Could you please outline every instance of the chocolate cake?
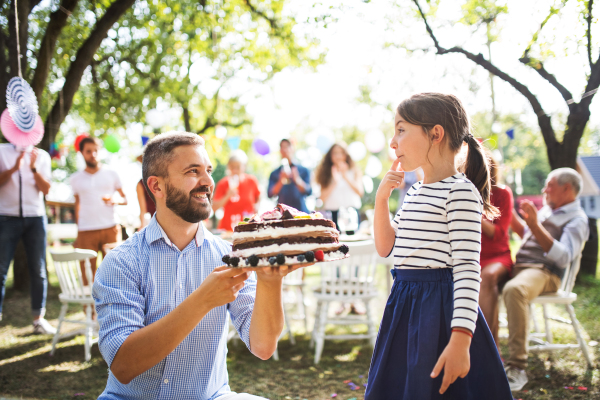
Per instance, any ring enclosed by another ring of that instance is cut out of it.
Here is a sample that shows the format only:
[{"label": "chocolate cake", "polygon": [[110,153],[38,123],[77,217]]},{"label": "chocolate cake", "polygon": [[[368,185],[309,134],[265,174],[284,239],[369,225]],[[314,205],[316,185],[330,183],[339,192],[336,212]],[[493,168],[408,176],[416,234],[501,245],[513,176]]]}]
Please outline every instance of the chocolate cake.
[{"label": "chocolate cake", "polygon": [[348,252],[348,246],[339,244],[339,234],[333,221],[326,219],[319,213],[306,214],[291,207],[279,203],[275,209],[246,219],[237,225],[232,236],[233,242],[232,252],[223,257],[223,262],[233,267],[290,265],[318,261],[326,261],[344,258]]}]

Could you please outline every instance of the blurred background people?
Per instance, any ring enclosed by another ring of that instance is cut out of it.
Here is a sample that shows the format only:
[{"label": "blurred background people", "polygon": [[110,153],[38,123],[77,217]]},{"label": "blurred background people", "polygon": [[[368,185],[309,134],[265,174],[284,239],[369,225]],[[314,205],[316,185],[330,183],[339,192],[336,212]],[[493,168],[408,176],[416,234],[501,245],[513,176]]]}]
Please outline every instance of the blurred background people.
[{"label": "blurred background people", "polygon": [[336,227],[340,230],[338,219],[341,209],[344,213],[349,208],[355,209],[358,216],[358,211],[361,207],[361,198],[364,192],[361,173],[347,151],[344,144],[335,143],[326,154],[317,169],[315,179],[321,188],[321,193],[320,198],[323,203],[322,209],[331,212],[331,219],[336,223]]},{"label": "blurred background people", "polygon": [[507,281],[513,265],[509,245],[509,228],[513,214],[513,195],[510,187],[500,184],[500,170],[497,162],[488,151],[490,174],[492,188],[490,198],[491,202],[500,212],[500,216],[492,221],[482,218],[482,231],[480,261],[481,269],[481,283],[479,297],[480,306],[498,348],[498,333],[499,329],[498,312],[499,287]]},{"label": "blurred background people", "polygon": [[53,334],[57,331],[44,319],[47,290],[46,259],[46,238],[47,220],[44,199],[51,187],[51,159],[47,152],[38,148],[21,149],[11,144],[0,144],[0,322],[2,318],[2,305],[5,294],[5,284],[9,267],[14,256],[19,240],[23,241],[27,256],[27,264],[30,276],[31,308],[33,319],[34,334]]},{"label": "blurred background people", "polygon": [[213,203],[213,209],[215,212],[222,207],[224,212],[222,219],[220,221],[218,228],[224,230],[232,232],[236,225],[246,217],[249,217],[258,211],[258,205],[261,193],[259,187],[257,179],[252,175],[244,173],[248,161],[247,156],[242,150],[236,150],[232,152],[227,164],[227,176],[220,180],[216,185]]},{"label": "blurred background people", "polygon": [[[127,205],[127,201],[118,173],[102,165],[98,159],[98,151],[101,143],[96,138],[86,137],[79,143],[79,149],[85,161],[86,168],[73,174],[69,180],[75,197],[75,217],[78,229],[78,234],[74,244],[74,248],[88,249],[96,252],[100,251],[105,257],[104,245],[121,241],[121,226],[116,222],[115,211],[115,205]],[[81,264],[83,283],[88,286],[88,282],[83,262]],[[90,259],[93,277],[96,271],[96,258]],[[113,200],[116,191],[122,198],[118,201]]]},{"label": "blurred background people", "polygon": [[282,159],[282,165],[276,169],[270,174],[268,192],[269,197],[278,197],[278,202],[295,208],[304,212],[309,213],[305,200],[307,196],[312,195],[312,189],[310,183],[310,171],[293,160],[294,156],[294,150],[291,143],[287,138],[280,141],[280,151]]}]

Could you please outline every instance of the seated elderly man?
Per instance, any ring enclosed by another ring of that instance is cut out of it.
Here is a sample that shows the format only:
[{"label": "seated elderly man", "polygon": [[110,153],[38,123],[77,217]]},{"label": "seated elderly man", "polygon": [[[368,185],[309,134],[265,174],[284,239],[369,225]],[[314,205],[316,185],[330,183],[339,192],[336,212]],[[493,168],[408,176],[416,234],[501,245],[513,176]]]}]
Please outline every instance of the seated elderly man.
[{"label": "seated elderly man", "polygon": [[[209,216],[214,185],[211,175],[213,168],[201,137],[190,133],[165,133],[147,143],[143,158],[143,182],[156,205],[156,212],[149,225],[107,255],[97,273],[93,288],[99,324],[99,348],[109,367],[107,387],[99,399],[207,399],[232,400],[261,399],[253,395],[233,393],[229,386],[226,364],[228,316],[252,354],[262,359],[268,359],[275,351],[278,338],[283,328],[283,312],[281,294],[283,276],[294,269],[284,266],[277,268],[229,268],[222,265],[222,256],[230,252],[231,245],[208,232],[200,222]],[[257,277],[249,279],[250,270],[256,271]]]},{"label": "seated elderly man", "polygon": [[529,302],[544,292],[557,292],[566,269],[581,251],[589,235],[588,218],[580,206],[577,198],[582,186],[582,177],[572,168],[561,168],[553,171],[548,176],[543,192],[546,205],[538,212],[532,202],[526,200],[521,203],[520,210],[523,220],[514,214],[511,228],[524,240],[516,256],[514,276],[504,287],[503,296],[507,311],[509,334],[509,356],[505,363],[507,375],[512,391],[521,390],[528,380],[525,370],[528,356],[528,336]]}]

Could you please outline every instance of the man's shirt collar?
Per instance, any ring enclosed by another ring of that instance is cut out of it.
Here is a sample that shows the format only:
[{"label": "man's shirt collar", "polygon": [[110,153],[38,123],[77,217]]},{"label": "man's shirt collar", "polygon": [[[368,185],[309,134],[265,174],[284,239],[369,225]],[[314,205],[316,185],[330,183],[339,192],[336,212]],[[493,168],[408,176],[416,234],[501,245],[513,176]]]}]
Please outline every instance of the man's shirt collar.
[{"label": "man's shirt collar", "polygon": [[[156,215],[154,215],[151,220],[147,228],[146,237],[147,242],[151,244],[161,238],[171,247],[174,247],[174,245],[156,219]],[[210,232],[206,231],[201,221],[200,222],[194,239],[196,247],[200,247],[203,242],[205,237],[210,237]]]},{"label": "man's shirt collar", "polygon": [[579,199],[576,199],[576,200],[570,203],[564,205],[552,211],[553,214],[559,213],[564,213],[575,210],[579,208],[580,208],[579,201]]}]

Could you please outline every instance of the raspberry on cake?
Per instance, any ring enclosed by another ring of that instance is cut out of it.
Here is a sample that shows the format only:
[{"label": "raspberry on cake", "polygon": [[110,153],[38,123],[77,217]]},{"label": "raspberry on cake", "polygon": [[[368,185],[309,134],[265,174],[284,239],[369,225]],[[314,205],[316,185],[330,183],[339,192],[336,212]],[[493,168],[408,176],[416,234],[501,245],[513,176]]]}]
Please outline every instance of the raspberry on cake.
[{"label": "raspberry on cake", "polygon": [[327,261],[346,257],[348,250],[347,246],[339,244],[339,234],[332,220],[325,219],[319,212],[307,214],[296,209],[279,203],[275,209],[246,219],[236,226],[232,237],[233,241],[232,252],[223,258],[224,263],[235,266],[231,261],[234,257],[239,259],[238,266],[256,266],[289,265],[315,261],[315,253],[318,261]]}]

